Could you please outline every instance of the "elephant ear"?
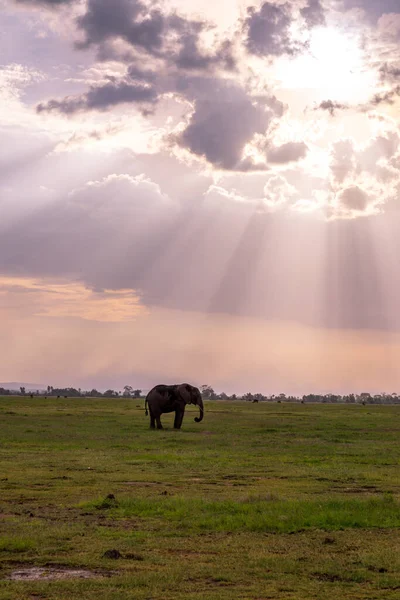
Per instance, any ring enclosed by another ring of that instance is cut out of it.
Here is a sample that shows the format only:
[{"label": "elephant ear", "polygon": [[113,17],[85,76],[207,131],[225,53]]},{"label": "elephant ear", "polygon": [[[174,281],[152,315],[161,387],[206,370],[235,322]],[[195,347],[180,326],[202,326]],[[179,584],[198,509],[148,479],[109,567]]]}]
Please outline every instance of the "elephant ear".
[{"label": "elephant ear", "polygon": [[191,386],[188,384],[182,384],[178,386],[178,392],[181,398],[184,400],[185,404],[191,404],[192,402],[192,397]]}]

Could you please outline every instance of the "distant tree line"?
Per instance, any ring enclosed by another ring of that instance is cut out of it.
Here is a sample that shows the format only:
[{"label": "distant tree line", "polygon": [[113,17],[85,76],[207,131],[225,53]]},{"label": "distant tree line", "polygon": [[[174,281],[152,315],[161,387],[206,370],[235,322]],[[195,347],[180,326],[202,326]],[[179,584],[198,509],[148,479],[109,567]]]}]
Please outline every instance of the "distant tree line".
[{"label": "distant tree line", "polygon": [[[200,390],[204,399],[215,400],[245,401],[254,403],[263,402],[275,402],[280,403],[284,402],[301,403],[331,403],[354,404],[400,404],[400,395],[393,393],[372,394],[368,393],[340,395],[331,393],[323,395],[319,394],[310,394],[301,396],[287,395],[283,393],[276,395],[265,395],[261,393],[246,393],[242,395],[228,394],[224,392],[216,393],[214,389],[208,385],[201,385]],[[142,390],[128,385],[124,386],[122,390],[118,391],[111,389],[101,392],[95,389],[87,390],[77,389],[73,387],[57,388],[49,385],[46,390],[27,390],[22,386],[19,391],[14,390],[10,390],[0,387],[0,396],[11,395],[41,396],[63,398],[91,397],[120,398],[139,398],[143,396]]]},{"label": "distant tree line", "polygon": [[109,389],[104,392],[101,392],[95,389],[87,390],[77,389],[73,387],[57,388],[49,385],[45,390],[28,390],[24,387],[20,387],[19,391],[6,389],[0,386],[0,395],[15,395],[38,396],[55,397],[59,398],[64,397],[98,397],[133,398],[140,398],[142,395],[142,389],[135,389],[131,386],[125,385],[122,391],[116,391],[112,389]]},{"label": "distant tree line", "polygon": [[239,400],[251,402],[285,402],[320,403],[369,404],[400,404],[400,395],[395,393],[390,394],[386,393],[377,394],[373,395],[369,393],[353,394],[342,395],[329,393],[324,395],[318,394],[310,394],[301,396],[287,395],[283,393],[276,395],[265,395],[261,393],[246,393],[240,396],[235,394],[229,395],[225,393],[216,393],[212,387],[208,385],[203,385],[200,389],[204,399],[217,400]]}]

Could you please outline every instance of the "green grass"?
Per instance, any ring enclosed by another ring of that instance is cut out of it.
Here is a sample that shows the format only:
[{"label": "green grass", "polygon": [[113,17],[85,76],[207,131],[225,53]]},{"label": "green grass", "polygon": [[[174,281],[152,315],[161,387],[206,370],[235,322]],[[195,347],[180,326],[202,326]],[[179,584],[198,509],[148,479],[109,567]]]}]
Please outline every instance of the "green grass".
[{"label": "green grass", "polygon": [[307,528],[316,528],[326,531],[334,531],[346,528],[391,528],[400,527],[400,503],[389,496],[364,500],[350,499],[315,501],[300,500],[276,501],[248,498],[238,501],[228,500],[211,502],[206,500],[181,497],[158,499],[128,498],[119,503],[117,507],[109,507],[104,500],[86,504],[85,508],[112,509],[109,515],[116,518],[137,517],[144,519],[153,519],[165,521],[164,527],[174,531],[178,525],[179,529],[194,534],[204,531],[211,532],[256,532],[289,533],[301,531]]},{"label": "green grass", "polygon": [[[151,431],[140,400],[57,399],[0,397],[0,574],[0,599],[28,600],[33,598],[117,600],[128,599],[271,599],[292,600],[349,599],[398,599],[400,592],[400,406],[307,405],[207,402],[204,423],[193,423],[197,410],[187,410],[181,432],[172,430],[173,415],[163,415],[164,431]],[[18,565],[39,567],[49,564],[94,569],[111,576],[96,579],[22,582],[9,581],[7,577]],[[117,561],[102,556],[109,549],[117,549],[121,556]]]}]

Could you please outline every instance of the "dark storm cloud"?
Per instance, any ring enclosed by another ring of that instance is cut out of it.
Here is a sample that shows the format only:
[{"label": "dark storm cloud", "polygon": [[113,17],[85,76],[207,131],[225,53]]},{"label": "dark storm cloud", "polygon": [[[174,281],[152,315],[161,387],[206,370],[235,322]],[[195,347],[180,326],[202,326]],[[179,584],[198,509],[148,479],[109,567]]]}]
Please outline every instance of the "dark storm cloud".
[{"label": "dark storm cloud", "polygon": [[142,83],[154,83],[157,78],[157,74],[153,71],[140,68],[136,65],[133,64],[128,67],[128,77],[134,81],[138,81]]},{"label": "dark storm cloud", "polygon": [[265,99],[263,103],[255,103],[242,87],[233,82],[208,78],[198,78],[194,79],[182,80],[180,86],[186,97],[194,100],[195,108],[187,127],[178,139],[178,143],[196,155],[205,157],[207,161],[219,168],[226,169],[251,170],[251,165],[244,166],[242,162],[242,155],[244,147],[253,137],[257,133],[265,134],[273,116],[281,116],[284,107],[274,98]]},{"label": "dark storm cloud", "polygon": [[159,9],[149,10],[140,0],[89,0],[87,6],[87,12],[77,20],[78,25],[85,34],[85,40],[79,46],[86,47],[106,41],[111,38],[120,37],[132,45],[141,47],[148,52],[155,54],[160,51],[163,41],[163,35],[167,26],[166,19]]},{"label": "dark storm cloud", "polygon": [[[205,22],[192,20],[181,17],[175,13],[166,14],[157,8],[153,9],[139,0],[89,0],[84,14],[77,19],[78,28],[84,33],[84,40],[75,45],[82,49],[94,46],[98,49],[98,58],[105,60],[111,59],[124,62],[130,61],[127,76],[118,81],[114,79],[105,84],[91,87],[88,92],[80,96],[61,99],[51,99],[36,106],[38,112],[57,110],[66,114],[95,109],[102,110],[121,103],[155,103],[159,94],[170,92],[174,93],[177,73],[192,71],[213,71],[214,67],[231,71],[235,66],[232,43],[228,40],[222,41],[219,45],[207,52],[200,49],[200,35],[209,25]],[[135,53],[131,53],[127,50],[116,50],[112,43],[122,38]],[[156,78],[159,84],[156,89]]]},{"label": "dark storm cloud", "polygon": [[285,163],[297,161],[306,156],[308,149],[307,145],[303,142],[289,142],[277,147],[272,148],[268,151],[267,158],[270,163],[284,164]]},{"label": "dark storm cloud", "polygon": [[38,113],[56,111],[66,114],[72,114],[80,111],[97,110],[105,110],[113,106],[124,103],[135,103],[139,104],[148,103],[155,103],[157,100],[157,92],[153,87],[143,86],[124,81],[120,82],[112,82],[98,86],[91,86],[88,92],[80,96],[74,97],[67,97],[61,100],[52,99],[45,103],[40,103],[36,109]]},{"label": "dark storm cloud", "polygon": [[324,8],[319,0],[309,0],[308,5],[301,9],[300,12],[306,22],[308,27],[311,28],[316,26],[325,24],[325,12]]},{"label": "dark storm cloud", "polygon": [[78,26],[84,34],[84,40],[76,45],[80,48],[86,48],[92,46],[97,46],[102,60],[113,57],[113,50],[109,45],[113,40],[122,39],[134,49],[176,65],[179,69],[198,70],[204,70],[213,65],[219,64],[230,69],[234,67],[234,61],[230,41],[225,41],[211,53],[205,53],[199,49],[200,35],[209,25],[204,21],[197,21],[184,18],[175,13],[167,14],[158,8],[151,8],[139,0],[89,0],[86,13],[77,20]]},{"label": "dark storm cloud", "polygon": [[198,37],[192,33],[187,33],[181,37],[181,48],[174,59],[176,66],[181,69],[192,70],[207,70],[214,65],[219,65],[228,70],[232,70],[235,65],[235,61],[233,57],[231,42],[227,40],[220,45],[215,54],[202,54],[198,48]]},{"label": "dark storm cloud", "polygon": [[298,49],[291,39],[290,31],[290,27],[292,23],[292,16],[289,4],[276,5],[269,2],[264,2],[258,11],[255,7],[249,8],[244,27],[247,35],[246,42],[247,49],[252,53],[259,56],[278,56],[284,54],[294,54]]}]

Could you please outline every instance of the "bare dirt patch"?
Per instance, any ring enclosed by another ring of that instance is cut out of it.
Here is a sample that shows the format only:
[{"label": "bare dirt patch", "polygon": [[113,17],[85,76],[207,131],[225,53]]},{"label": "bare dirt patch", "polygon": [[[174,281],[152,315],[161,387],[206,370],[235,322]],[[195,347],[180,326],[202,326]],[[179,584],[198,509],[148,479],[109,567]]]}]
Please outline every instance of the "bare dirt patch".
[{"label": "bare dirt patch", "polygon": [[74,579],[86,579],[103,577],[109,575],[104,573],[84,569],[61,567],[25,567],[16,569],[6,578],[13,581],[26,581],[49,580]]}]

